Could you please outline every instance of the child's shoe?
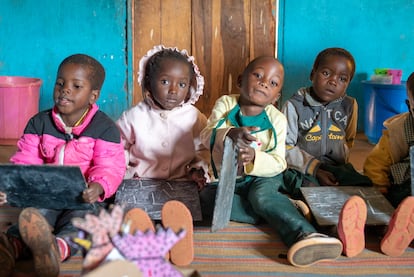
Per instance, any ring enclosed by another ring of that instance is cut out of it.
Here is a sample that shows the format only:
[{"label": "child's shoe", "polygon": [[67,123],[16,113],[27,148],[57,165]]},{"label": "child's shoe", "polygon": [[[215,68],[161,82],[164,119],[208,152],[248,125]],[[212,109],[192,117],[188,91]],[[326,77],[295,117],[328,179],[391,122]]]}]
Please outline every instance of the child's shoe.
[{"label": "child's shoe", "polygon": [[188,265],[193,261],[194,257],[193,234],[193,221],[192,216],[190,212],[186,206],[182,203],[178,201],[174,200],[165,203],[162,209],[161,213],[162,223],[164,228],[168,228],[172,229],[175,233],[179,233],[183,228],[186,232],[185,237],[181,239],[178,243],[173,246],[170,252],[170,259],[172,263],[178,266],[184,266]]},{"label": "child's shoe", "polygon": [[381,251],[385,254],[389,256],[394,256],[394,257],[402,255],[411,242],[414,238],[414,196],[409,196],[402,201],[393,214],[388,226],[387,232],[381,242]]},{"label": "child's shoe", "polygon": [[60,267],[60,255],[55,237],[52,233],[50,226],[44,217],[34,208],[25,208],[20,214],[18,223],[19,225],[19,229],[22,239],[31,250],[33,256],[35,272],[38,276],[47,277],[56,277],[59,275]]},{"label": "child's shoe", "polygon": [[342,243],[338,239],[331,237],[318,233],[312,233],[302,237],[294,244],[290,248],[288,252],[287,257],[288,261],[293,265],[299,267],[306,267],[322,261],[338,259],[342,252]]},{"label": "child's shoe", "polygon": [[349,257],[353,257],[357,255],[362,252],[365,247],[365,234],[364,229],[366,221],[367,215],[367,208],[365,202],[361,197],[357,196],[351,196],[344,204],[341,211],[339,215],[338,226],[337,225],[339,239],[342,241],[343,247],[343,254]]},{"label": "child's shoe", "polygon": [[8,277],[12,276],[15,266],[15,254],[13,248],[13,246],[10,242],[6,234],[2,233],[0,233],[0,276]]}]

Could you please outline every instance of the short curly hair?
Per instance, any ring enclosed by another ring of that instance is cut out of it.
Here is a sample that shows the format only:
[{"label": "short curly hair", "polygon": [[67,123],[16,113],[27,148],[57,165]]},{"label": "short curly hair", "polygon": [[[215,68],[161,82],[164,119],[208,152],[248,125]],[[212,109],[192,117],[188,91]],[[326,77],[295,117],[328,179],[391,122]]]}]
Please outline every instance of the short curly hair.
[{"label": "short curly hair", "polygon": [[312,71],[316,71],[324,59],[328,56],[341,56],[349,60],[350,61],[352,66],[350,80],[348,81],[351,81],[355,73],[356,68],[356,64],[354,58],[350,52],[342,48],[334,47],[330,48],[327,48],[320,52],[317,56],[314,62],[313,66]]},{"label": "short curly hair", "polygon": [[104,82],[105,76],[105,72],[104,68],[101,63],[92,57],[84,54],[76,54],[69,56],[62,61],[59,66],[58,71],[62,68],[61,67],[67,64],[78,64],[86,67],[90,70],[90,74],[89,76],[92,87],[92,89],[96,90],[100,90]]}]

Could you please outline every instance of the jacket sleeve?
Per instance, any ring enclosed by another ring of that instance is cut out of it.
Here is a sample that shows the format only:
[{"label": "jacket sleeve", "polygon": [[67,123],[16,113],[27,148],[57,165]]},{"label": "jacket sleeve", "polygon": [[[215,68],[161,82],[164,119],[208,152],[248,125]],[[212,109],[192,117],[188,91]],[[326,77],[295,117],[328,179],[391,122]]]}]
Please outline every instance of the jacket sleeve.
[{"label": "jacket sleeve", "polygon": [[349,150],[353,147],[357,132],[357,128],[358,110],[358,106],[357,102],[354,98],[353,100],[353,104],[352,111],[348,120],[348,124],[345,131],[346,138],[346,143],[348,147]]},{"label": "jacket sleeve", "polygon": [[199,112],[197,122],[194,127],[193,131],[194,141],[196,156],[193,161],[189,164],[189,170],[193,169],[203,169],[207,182],[210,182],[210,177],[208,173],[209,166],[210,160],[210,154],[209,150],[202,142],[201,138],[201,134],[202,130],[206,127],[207,123],[207,119],[205,115]]},{"label": "jacket sleeve", "polygon": [[34,119],[32,118],[28,123],[25,128],[23,136],[18,140],[17,145],[17,151],[10,159],[11,162],[17,164],[43,164],[44,162],[40,147],[40,137],[37,133],[34,126]]},{"label": "jacket sleeve", "polygon": [[129,155],[131,146],[135,144],[135,139],[133,130],[133,126],[132,122],[129,121],[130,116],[127,115],[133,111],[129,110],[123,112],[120,117],[116,122],[116,124],[120,132],[121,137],[121,141],[124,153],[125,159],[125,165],[128,166],[130,158]]},{"label": "jacket sleeve", "polygon": [[[92,165],[88,172],[88,177],[87,182],[97,182],[103,187],[104,193],[103,197],[101,197],[101,201],[112,196],[115,193],[122,181],[126,170],[124,152],[121,142],[111,142],[101,139],[97,139],[94,147]],[[115,126],[114,127],[119,137],[119,133]]]},{"label": "jacket sleeve", "polygon": [[[208,149],[211,150],[210,143],[213,131],[216,127],[219,121],[224,118],[231,109],[232,108],[226,100],[225,102],[225,96],[218,99],[215,104],[212,111],[211,115],[207,121],[207,125],[202,131],[200,136],[202,144]],[[217,154],[223,154],[224,149],[224,140],[228,132],[232,127],[227,126],[227,127],[219,128],[216,129],[216,135],[214,141],[213,150],[213,157],[216,162]],[[219,155],[220,159],[221,161],[221,156]]]},{"label": "jacket sleeve", "polygon": [[287,125],[286,148],[286,160],[289,168],[291,168],[303,173],[315,176],[316,172],[320,165],[320,161],[299,147],[297,145],[298,137],[299,133],[298,122],[298,115],[296,110],[294,106],[288,100],[283,107],[282,110],[287,119]]},{"label": "jacket sleeve", "polygon": [[389,177],[391,172],[390,168],[393,163],[392,156],[389,145],[390,145],[389,131],[384,129],[383,134],[378,142],[375,146],[371,151],[367,157],[364,164],[364,174],[369,177],[372,181],[374,185],[381,187],[383,192],[386,192],[387,188],[390,186],[391,182]]}]

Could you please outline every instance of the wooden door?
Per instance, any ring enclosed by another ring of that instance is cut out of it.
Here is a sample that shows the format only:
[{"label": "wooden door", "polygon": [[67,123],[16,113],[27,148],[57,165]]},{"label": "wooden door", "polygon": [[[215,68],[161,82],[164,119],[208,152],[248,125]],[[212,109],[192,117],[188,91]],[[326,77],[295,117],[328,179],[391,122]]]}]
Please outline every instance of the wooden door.
[{"label": "wooden door", "polygon": [[224,94],[239,93],[236,86],[237,78],[249,61],[255,57],[262,55],[275,55],[275,23],[277,14],[275,0],[146,0],[134,0],[133,5],[133,61],[134,82],[133,105],[142,100],[142,92],[136,80],[139,60],[145,53],[155,45],[162,44],[166,46],[175,46],[181,49],[187,49],[195,58],[196,63],[205,79],[204,94],[195,105],[208,116],[217,98]]}]

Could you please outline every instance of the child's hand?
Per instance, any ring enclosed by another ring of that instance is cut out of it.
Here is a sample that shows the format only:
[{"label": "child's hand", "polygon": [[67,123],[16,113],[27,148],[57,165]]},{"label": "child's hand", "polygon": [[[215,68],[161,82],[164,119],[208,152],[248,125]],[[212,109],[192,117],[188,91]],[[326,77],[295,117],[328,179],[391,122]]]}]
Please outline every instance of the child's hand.
[{"label": "child's hand", "polygon": [[252,136],[250,132],[259,129],[256,127],[243,127],[239,128],[233,128],[228,131],[227,136],[231,138],[236,145],[240,148],[244,148],[249,147],[252,142],[256,141],[256,137]]},{"label": "child's hand", "polygon": [[104,192],[102,187],[99,183],[93,182],[88,184],[88,188],[83,191],[83,195],[82,196],[83,200],[87,203],[94,203],[99,200],[100,195]]},{"label": "child's hand", "polygon": [[7,197],[6,193],[2,192],[0,192],[0,206],[6,204],[7,202]]},{"label": "child's hand", "polygon": [[204,170],[202,169],[194,169],[190,171],[190,175],[192,180],[197,183],[198,189],[200,191],[205,187],[206,183],[206,179],[204,175]]},{"label": "child's hand", "polygon": [[240,160],[244,165],[254,161],[255,155],[255,149],[251,146],[253,142],[257,142],[257,138],[253,136],[250,132],[259,129],[256,127],[244,127],[240,128],[234,128],[229,131],[227,135],[227,136],[231,138],[238,148],[239,150],[239,158]]},{"label": "child's hand", "polygon": [[255,158],[255,149],[252,147],[249,146],[245,148],[239,148],[239,161],[240,161],[245,165],[251,162],[253,163]]},{"label": "child's hand", "polygon": [[316,173],[316,176],[321,186],[338,186],[339,184],[335,176],[330,172],[322,169],[318,169]]}]

